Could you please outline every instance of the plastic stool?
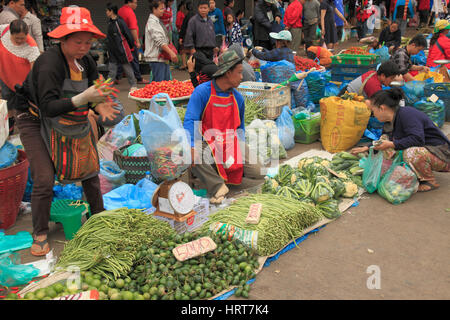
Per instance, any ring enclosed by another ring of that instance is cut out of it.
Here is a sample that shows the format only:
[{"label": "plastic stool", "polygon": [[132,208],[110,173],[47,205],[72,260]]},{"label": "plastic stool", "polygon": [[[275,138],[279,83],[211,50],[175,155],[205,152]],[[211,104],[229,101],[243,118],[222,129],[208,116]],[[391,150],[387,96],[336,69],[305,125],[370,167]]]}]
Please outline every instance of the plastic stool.
[{"label": "plastic stool", "polygon": [[89,204],[85,201],[79,200],[58,200],[52,203],[50,217],[50,221],[62,223],[66,240],[71,240],[79,229],[81,228],[81,220],[83,215],[85,215],[89,218],[91,213]]}]

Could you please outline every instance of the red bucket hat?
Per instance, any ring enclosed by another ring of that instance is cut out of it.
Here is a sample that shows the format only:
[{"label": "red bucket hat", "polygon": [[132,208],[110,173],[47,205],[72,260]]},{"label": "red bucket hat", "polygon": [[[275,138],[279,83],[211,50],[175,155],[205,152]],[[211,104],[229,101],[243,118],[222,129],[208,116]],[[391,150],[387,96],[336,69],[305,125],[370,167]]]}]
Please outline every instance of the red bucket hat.
[{"label": "red bucket hat", "polygon": [[52,31],[48,33],[48,36],[54,38],[59,39],[64,37],[69,34],[77,32],[88,32],[92,33],[95,38],[106,38],[106,35],[101,32],[93,23],[89,10],[85,8],[81,7],[74,6],[72,7],[64,7],[61,14],[60,21],[60,25]]}]

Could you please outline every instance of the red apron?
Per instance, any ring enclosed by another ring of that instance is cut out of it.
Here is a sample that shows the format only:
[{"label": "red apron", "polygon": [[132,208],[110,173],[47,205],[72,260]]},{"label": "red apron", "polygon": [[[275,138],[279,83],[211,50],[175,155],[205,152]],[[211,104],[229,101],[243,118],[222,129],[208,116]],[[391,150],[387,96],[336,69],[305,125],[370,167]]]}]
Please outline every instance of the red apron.
[{"label": "red apron", "polygon": [[238,105],[232,93],[225,97],[218,96],[213,83],[211,80],[211,96],[203,112],[202,119],[202,125],[201,132],[204,139],[209,146],[213,155],[219,175],[223,178],[226,183],[231,184],[238,184],[242,183],[243,167],[242,155],[236,131],[241,124]]}]

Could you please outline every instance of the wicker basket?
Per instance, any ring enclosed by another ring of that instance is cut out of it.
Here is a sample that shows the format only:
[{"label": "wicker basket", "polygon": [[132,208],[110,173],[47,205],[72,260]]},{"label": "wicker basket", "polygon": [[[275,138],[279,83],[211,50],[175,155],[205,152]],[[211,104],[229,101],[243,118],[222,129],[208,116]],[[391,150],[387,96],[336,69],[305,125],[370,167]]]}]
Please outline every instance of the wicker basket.
[{"label": "wicker basket", "polygon": [[146,172],[151,172],[150,162],[147,156],[140,157],[136,157],[123,155],[123,151],[130,146],[124,146],[114,151],[113,158],[114,162],[116,162],[120,169],[125,170],[125,177],[126,183],[131,184],[135,184],[146,176]]},{"label": "wicker basket", "polygon": [[291,92],[290,87],[284,86],[274,89],[279,84],[260,82],[242,82],[240,86],[236,89],[241,93],[245,99],[251,99],[256,103],[261,105],[265,107],[265,115],[268,120],[273,120],[279,117],[282,111],[282,107],[288,105],[290,108],[291,104]]},{"label": "wicker basket", "polygon": [[19,209],[26,187],[28,175],[29,162],[24,151],[18,149],[18,157],[19,163],[4,169],[0,170],[0,199],[1,203],[0,210],[0,229],[7,229],[15,224],[15,223]]}]

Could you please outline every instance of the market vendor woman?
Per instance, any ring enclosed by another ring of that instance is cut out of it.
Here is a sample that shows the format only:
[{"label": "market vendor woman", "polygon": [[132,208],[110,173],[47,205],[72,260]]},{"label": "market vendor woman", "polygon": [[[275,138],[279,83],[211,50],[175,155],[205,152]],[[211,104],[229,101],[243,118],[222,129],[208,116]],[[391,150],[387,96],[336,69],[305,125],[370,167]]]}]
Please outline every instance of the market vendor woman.
[{"label": "market vendor woman", "polygon": [[[114,103],[104,102],[104,90],[99,90],[92,84],[99,77],[95,61],[88,54],[94,39],[106,37],[92,22],[88,9],[77,7],[65,7],[62,11],[59,26],[47,35],[60,41],[58,45],[48,50],[38,58],[18,94],[22,96],[22,104],[16,106],[16,117],[21,139],[28,159],[30,163],[33,186],[31,200],[33,231],[33,242],[30,253],[37,256],[45,255],[50,250],[47,238],[55,177],[62,182],[81,182],[91,213],[95,214],[104,210],[99,177],[99,160],[93,131],[88,116],[90,109],[97,113],[104,119],[113,120],[119,111],[113,108]],[[90,103],[98,103],[95,107]]]},{"label": "market vendor woman", "polygon": [[[389,90],[383,90],[376,93],[366,102],[376,118],[382,122],[393,122],[393,130],[389,135],[390,140],[382,140],[381,144],[373,148],[376,150],[382,150],[393,149],[397,151],[403,150],[403,160],[410,166],[417,176],[420,184],[418,191],[429,191],[440,187],[432,171],[450,172],[450,142],[444,134],[429,118],[426,114],[412,107],[400,107],[400,102],[404,97],[403,91],[397,87]],[[359,147],[352,150],[353,154],[367,151],[369,147]]]},{"label": "market vendor woman", "polygon": [[377,92],[382,89],[382,86],[389,86],[394,79],[401,74],[401,73],[397,65],[392,61],[386,61],[380,65],[377,71],[373,70],[367,72],[362,75],[349,83],[346,87],[343,88],[339,94],[340,95],[344,94],[346,91],[350,93],[357,93],[358,95],[362,95],[366,98],[370,98],[372,96]]},{"label": "market vendor woman", "polygon": [[192,172],[206,187],[212,203],[221,203],[229,191],[227,184],[240,185],[244,175],[249,178],[262,178],[260,164],[249,165],[247,159],[248,153],[245,146],[244,125],[244,116],[245,110],[244,97],[236,90],[242,79],[242,60],[234,50],[228,50],[220,56],[218,70],[213,76],[213,80],[203,83],[195,88],[188,103],[184,121],[184,128],[190,134],[192,151]]}]

